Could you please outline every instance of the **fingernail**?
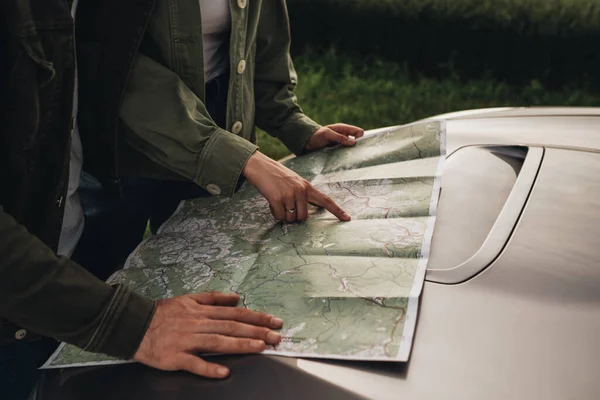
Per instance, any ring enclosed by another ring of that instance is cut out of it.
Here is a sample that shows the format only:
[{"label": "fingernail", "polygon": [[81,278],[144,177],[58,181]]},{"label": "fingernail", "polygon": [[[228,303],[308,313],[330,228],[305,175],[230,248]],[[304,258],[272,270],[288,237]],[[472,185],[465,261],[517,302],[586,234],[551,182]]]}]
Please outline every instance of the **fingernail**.
[{"label": "fingernail", "polygon": [[267,338],[269,342],[279,342],[281,339],[281,335],[275,332],[270,332],[267,334]]},{"label": "fingernail", "polygon": [[283,325],[283,321],[281,319],[273,317],[270,322],[272,327],[277,328],[281,327]]},{"label": "fingernail", "polygon": [[250,347],[256,349],[260,349],[264,347],[264,342],[260,340],[254,340],[250,342]]},{"label": "fingernail", "polygon": [[229,370],[227,368],[220,366],[222,367],[217,367],[217,371],[216,371],[218,376],[223,377],[227,376],[229,374]]},{"label": "fingernail", "polygon": [[344,220],[348,221],[352,220],[351,219],[350,215],[344,212],[342,215],[344,219]]}]

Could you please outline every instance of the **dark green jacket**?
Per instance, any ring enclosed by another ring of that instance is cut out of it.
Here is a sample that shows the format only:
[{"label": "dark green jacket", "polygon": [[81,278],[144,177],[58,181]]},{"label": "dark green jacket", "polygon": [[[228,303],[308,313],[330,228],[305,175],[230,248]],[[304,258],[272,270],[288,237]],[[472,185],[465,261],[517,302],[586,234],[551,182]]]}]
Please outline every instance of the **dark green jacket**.
[{"label": "dark green jacket", "polygon": [[[95,278],[81,267],[63,257],[56,257],[55,252],[60,235],[68,177],[74,71],[73,30],[70,0],[3,0],[0,4],[0,33],[3,50],[2,102],[0,110],[0,341],[5,342],[22,326],[30,332],[24,340],[36,333],[72,343],[86,349],[129,358],[136,351],[153,313],[155,303],[119,286],[111,286]],[[123,10],[134,8],[122,2]]]}]

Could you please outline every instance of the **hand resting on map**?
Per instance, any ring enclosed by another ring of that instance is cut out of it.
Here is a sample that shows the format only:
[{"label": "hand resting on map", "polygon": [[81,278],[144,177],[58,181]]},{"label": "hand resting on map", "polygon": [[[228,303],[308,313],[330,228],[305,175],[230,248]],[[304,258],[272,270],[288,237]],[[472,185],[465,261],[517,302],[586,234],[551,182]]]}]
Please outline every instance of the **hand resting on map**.
[{"label": "hand resting on map", "polygon": [[237,307],[240,297],[234,294],[224,294],[217,291],[159,300],[154,316],[140,346],[134,356],[135,361],[162,370],[184,370],[202,376],[213,378],[223,378],[229,375],[229,371],[226,367],[203,360],[194,354],[203,353],[237,354],[258,353],[263,352],[266,343],[274,345],[281,341],[281,336],[272,330],[281,328],[283,324],[281,320],[269,315]]},{"label": "hand resting on map", "polygon": [[364,130],[358,127],[341,123],[334,124],[322,127],[316,132],[313,135],[307,142],[304,150],[307,152],[318,150],[331,145],[340,144],[344,146],[354,146],[356,142],[355,138],[361,138],[364,134]]},{"label": "hand resting on map", "polygon": [[[326,209],[342,221],[348,221],[352,218],[335,203],[332,199],[315,188],[306,180],[280,163],[257,151],[250,158],[243,170],[244,175],[250,184],[256,187],[269,203],[272,215],[278,220],[288,222],[305,221],[308,217],[308,204]],[[341,144],[345,146],[352,146],[356,144],[355,138],[363,136],[364,131],[360,128],[344,124],[334,124],[320,128],[307,142],[305,150],[308,152],[320,149],[333,144]]]}]

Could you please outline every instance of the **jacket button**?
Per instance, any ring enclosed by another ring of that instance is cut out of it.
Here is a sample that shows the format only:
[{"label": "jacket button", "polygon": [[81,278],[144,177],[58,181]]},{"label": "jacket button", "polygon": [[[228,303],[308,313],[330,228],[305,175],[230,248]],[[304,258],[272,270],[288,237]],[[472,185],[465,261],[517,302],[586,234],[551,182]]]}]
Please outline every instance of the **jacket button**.
[{"label": "jacket button", "polygon": [[242,123],[243,122],[237,121],[232,125],[232,133],[237,134],[241,132],[243,126]]},{"label": "jacket button", "polygon": [[242,74],[244,73],[246,66],[246,62],[245,60],[241,60],[238,62],[237,69],[237,73],[241,75]]},{"label": "jacket button", "polygon": [[237,0],[237,5],[238,3],[239,8],[243,9],[245,8],[247,4],[247,0]]},{"label": "jacket button", "polygon": [[206,190],[211,194],[216,196],[221,194],[221,190],[220,187],[215,184],[211,183],[206,186]]},{"label": "jacket button", "polygon": [[25,329],[21,329],[17,331],[16,330],[15,337],[17,340],[21,340],[25,338],[27,334],[27,331]]}]

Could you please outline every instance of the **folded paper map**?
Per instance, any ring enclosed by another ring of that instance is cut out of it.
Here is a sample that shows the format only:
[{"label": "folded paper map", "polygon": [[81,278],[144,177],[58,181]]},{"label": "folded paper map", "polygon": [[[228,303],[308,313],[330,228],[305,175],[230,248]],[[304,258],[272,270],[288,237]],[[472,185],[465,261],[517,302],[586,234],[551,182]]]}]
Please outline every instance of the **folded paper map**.
[{"label": "folded paper map", "polygon": [[[289,356],[362,360],[408,361],[435,220],[435,212],[439,194],[441,170],[445,155],[445,127],[442,121],[428,121],[368,133],[352,148],[331,148],[288,160],[285,164],[335,200],[353,219],[349,222],[340,222],[326,210],[314,209],[305,223],[287,224],[274,220],[265,199],[248,183],[232,198],[202,198],[184,202],[156,235],[143,242],[129,258],[124,269],[115,273],[108,282],[125,284],[140,294],[156,299],[212,290],[237,293],[242,297],[239,306],[268,313],[283,319],[282,343],[265,353]],[[107,364],[127,362],[99,354],[89,353],[64,343],[47,362],[45,368]]]}]

